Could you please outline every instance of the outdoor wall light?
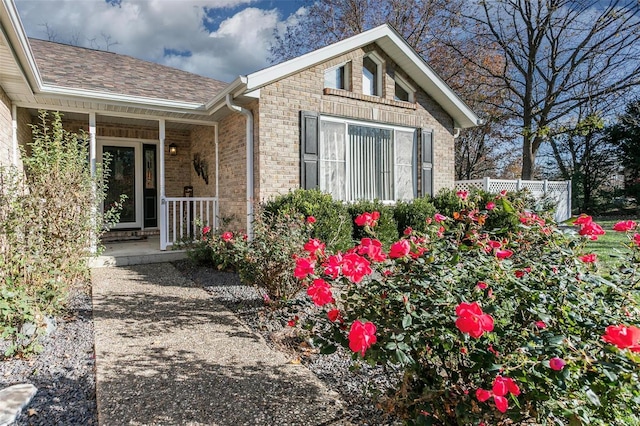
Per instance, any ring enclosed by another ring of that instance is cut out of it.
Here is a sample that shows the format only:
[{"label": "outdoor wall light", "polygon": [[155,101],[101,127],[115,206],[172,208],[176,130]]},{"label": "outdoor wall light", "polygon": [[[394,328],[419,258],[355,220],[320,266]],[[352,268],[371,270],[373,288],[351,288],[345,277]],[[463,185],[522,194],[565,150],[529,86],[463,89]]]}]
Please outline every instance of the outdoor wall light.
[{"label": "outdoor wall light", "polygon": [[173,156],[177,155],[177,146],[175,143],[171,143],[169,146],[169,153],[172,157]]}]

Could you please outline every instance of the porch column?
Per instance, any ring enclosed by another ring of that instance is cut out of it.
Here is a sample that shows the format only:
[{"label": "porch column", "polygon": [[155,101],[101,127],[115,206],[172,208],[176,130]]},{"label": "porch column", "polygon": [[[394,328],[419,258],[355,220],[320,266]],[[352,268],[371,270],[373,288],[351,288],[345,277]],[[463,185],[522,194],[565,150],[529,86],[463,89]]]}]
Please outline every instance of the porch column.
[{"label": "porch column", "polygon": [[[91,176],[96,177],[96,112],[89,112],[89,148],[90,166]],[[90,246],[90,250],[93,255],[97,252],[97,238],[94,232],[92,233]],[[94,202],[92,209],[92,217],[94,222],[93,227],[95,230],[95,221],[98,216],[98,207],[97,202]],[[92,188],[94,195],[94,201],[96,198],[96,188],[94,183]]]},{"label": "porch column", "polygon": [[166,250],[167,244],[167,224],[165,194],[165,151],[164,147],[165,139],[165,119],[159,119],[159,151],[160,173],[160,250]]},{"label": "porch column", "polygon": [[14,104],[12,104],[12,157],[12,162],[15,167],[18,167],[18,134],[17,111],[17,106]]}]

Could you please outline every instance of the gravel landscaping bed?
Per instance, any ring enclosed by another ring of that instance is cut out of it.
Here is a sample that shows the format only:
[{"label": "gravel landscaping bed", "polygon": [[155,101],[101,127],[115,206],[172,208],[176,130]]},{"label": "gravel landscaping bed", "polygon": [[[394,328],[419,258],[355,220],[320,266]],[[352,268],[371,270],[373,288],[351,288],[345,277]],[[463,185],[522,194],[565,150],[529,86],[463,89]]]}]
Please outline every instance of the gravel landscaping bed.
[{"label": "gravel landscaping bed", "polygon": [[17,426],[30,425],[97,425],[97,415],[95,395],[95,376],[94,341],[91,298],[87,288],[73,288],[70,294],[68,314],[63,318],[58,318],[55,330],[48,336],[42,338],[43,351],[26,359],[16,358],[0,361],[0,389],[19,383],[30,383],[37,387],[38,391],[28,406],[13,424]]},{"label": "gravel landscaping bed", "polygon": [[[398,425],[402,423],[385,414],[375,403],[375,389],[384,389],[390,385],[387,374],[381,367],[372,367],[365,363],[352,364],[351,352],[341,349],[330,355],[321,355],[306,341],[297,336],[296,331],[285,323],[295,315],[285,309],[275,309],[266,302],[264,297],[256,288],[242,284],[235,273],[221,272],[208,267],[195,265],[188,261],[174,262],[175,267],[196,283],[202,286],[217,301],[231,310],[251,329],[260,333],[273,348],[290,354],[293,359],[298,359],[330,388],[338,392],[349,406],[349,420],[358,425]],[[301,319],[313,312],[311,308],[297,313]],[[307,298],[303,293],[300,298]]]}]

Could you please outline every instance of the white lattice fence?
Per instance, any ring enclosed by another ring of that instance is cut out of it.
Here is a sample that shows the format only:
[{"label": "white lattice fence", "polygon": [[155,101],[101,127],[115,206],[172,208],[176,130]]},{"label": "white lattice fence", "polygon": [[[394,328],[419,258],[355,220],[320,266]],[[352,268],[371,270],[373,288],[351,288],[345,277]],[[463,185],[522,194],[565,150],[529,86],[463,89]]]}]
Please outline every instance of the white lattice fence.
[{"label": "white lattice fence", "polygon": [[498,193],[504,190],[508,192],[518,191],[527,188],[533,196],[539,199],[545,198],[556,202],[555,219],[558,223],[565,221],[571,217],[571,181],[547,181],[513,180],[493,179],[486,177],[480,180],[456,181],[455,185],[456,190],[460,190],[481,189],[493,193]]}]

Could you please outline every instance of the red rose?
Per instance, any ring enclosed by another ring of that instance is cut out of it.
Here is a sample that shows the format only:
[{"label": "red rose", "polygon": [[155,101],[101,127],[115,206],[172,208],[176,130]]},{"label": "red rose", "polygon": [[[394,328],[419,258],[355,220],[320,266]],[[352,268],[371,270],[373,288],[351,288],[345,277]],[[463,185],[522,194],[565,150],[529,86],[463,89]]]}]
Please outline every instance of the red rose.
[{"label": "red rose", "polygon": [[354,283],[359,283],[367,275],[371,274],[372,272],[369,261],[365,258],[355,253],[349,253],[344,256],[341,264],[343,276],[345,276]]},{"label": "red rose", "polygon": [[484,402],[486,401],[492,396],[490,391],[483,389],[477,389],[476,393],[476,397],[480,402]]},{"label": "red rose", "polygon": [[629,231],[633,229],[637,226],[636,222],[635,222],[631,220],[626,220],[628,221],[621,221],[617,223],[613,226],[613,230],[616,231],[621,232],[625,232]]},{"label": "red rose", "polygon": [[487,210],[491,210],[495,209],[496,205],[494,202],[488,202],[485,207]]},{"label": "red rose", "polygon": [[488,286],[485,282],[481,281],[479,281],[476,285],[476,287],[482,290],[486,289]]},{"label": "red rose", "polygon": [[356,248],[359,255],[366,255],[373,261],[378,262],[383,262],[386,258],[386,254],[382,250],[382,245],[380,241],[376,239],[367,238],[363,238],[360,245]]},{"label": "red rose", "polygon": [[206,235],[211,231],[211,227],[209,226],[205,226],[202,231],[202,234],[205,235]]},{"label": "red rose", "polygon": [[305,279],[309,274],[313,274],[315,271],[315,263],[313,259],[307,258],[296,258],[296,266],[294,272],[294,276],[299,279]]},{"label": "red rose", "polygon": [[604,235],[605,231],[601,227],[601,226],[596,223],[591,221],[583,225],[579,231],[579,235],[588,236],[592,240],[596,241],[599,235]]},{"label": "red rose", "polygon": [[376,331],[376,326],[370,322],[363,323],[357,319],[351,326],[348,336],[349,344],[350,349],[354,352],[359,353],[364,357],[366,350],[378,341],[375,335]]},{"label": "red rose", "polygon": [[640,246],[640,234],[636,233],[633,238],[634,242],[637,246]]},{"label": "red rose", "polygon": [[478,338],[485,332],[493,331],[494,323],[492,316],[483,313],[478,303],[476,302],[471,303],[461,302],[456,308],[456,314],[458,317],[455,323],[456,326],[461,332],[469,334],[472,338]]},{"label": "red rose", "polygon": [[585,225],[592,222],[592,217],[587,215],[583,213],[572,223],[575,225],[581,225],[579,226]]},{"label": "red rose", "polygon": [[390,248],[389,255],[390,258],[402,258],[408,255],[410,251],[411,246],[408,240],[401,240],[392,244]]},{"label": "red rose", "polygon": [[504,259],[511,257],[513,254],[514,253],[510,250],[506,249],[498,249],[500,250],[496,250],[495,254],[497,258],[501,260]]},{"label": "red rose", "polygon": [[333,298],[330,285],[325,281],[321,279],[315,279],[312,285],[307,289],[307,293],[312,299],[315,305],[319,306],[323,306],[329,303],[332,303],[334,299]]},{"label": "red rose", "polygon": [[536,321],[535,324],[537,328],[541,329],[545,329],[547,326],[545,322],[541,321]]},{"label": "red rose", "polygon": [[306,243],[305,243],[303,247],[305,251],[306,251],[314,258],[317,256],[324,256],[325,244],[317,239],[311,239]]},{"label": "red rose", "polygon": [[605,333],[602,338],[605,342],[610,343],[616,346],[620,349],[629,349],[633,352],[640,352],[640,327],[619,325],[617,326],[611,325],[606,328]]},{"label": "red rose", "polygon": [[333,322],[337,321],[338,320],[342,321],[341,315],[339,310],[334,308],[334,309],[331,310],[327,312],[327,316],[330,321]]},{"label": "red rose", "polygon": [[579,257],[580,260],[585,263],[595,263],[597,259],[597,255],[592,253],[593,254],[587,254]]},{"label": "red rose", "polygon": [[341,271],[341,267],[343,258],[341,253],[337,253],[337,254],[330,256],[324,264],[323,263],[324,269],[324,273],[331,278],[336,279],[339,275]]},{"label": "red rose", "polygon": [[466,200],[469,194],[468,191],[465,191],[461,190],[463,191],[458,191],[457,190],[456,195],[464,201],[465,200]]},{"label": "red rose", "polygon": [[233,233],[228,231],[226,232],[225,232],[221,235],[221,239],[225,242],[228,242],[232,240],[233,238]]},{"label": "red rose", "polygon": [[306,219],[306,223],[311,224],[316,223],[316,218],[313,216],[308,216]]},{"label": "red rose", "polygon": [[358,226],[369,227],[375,227],[380,216],[380,213],[376,211],[370,213],[368,212],[363,213],[355,218],[354,221]]}]

